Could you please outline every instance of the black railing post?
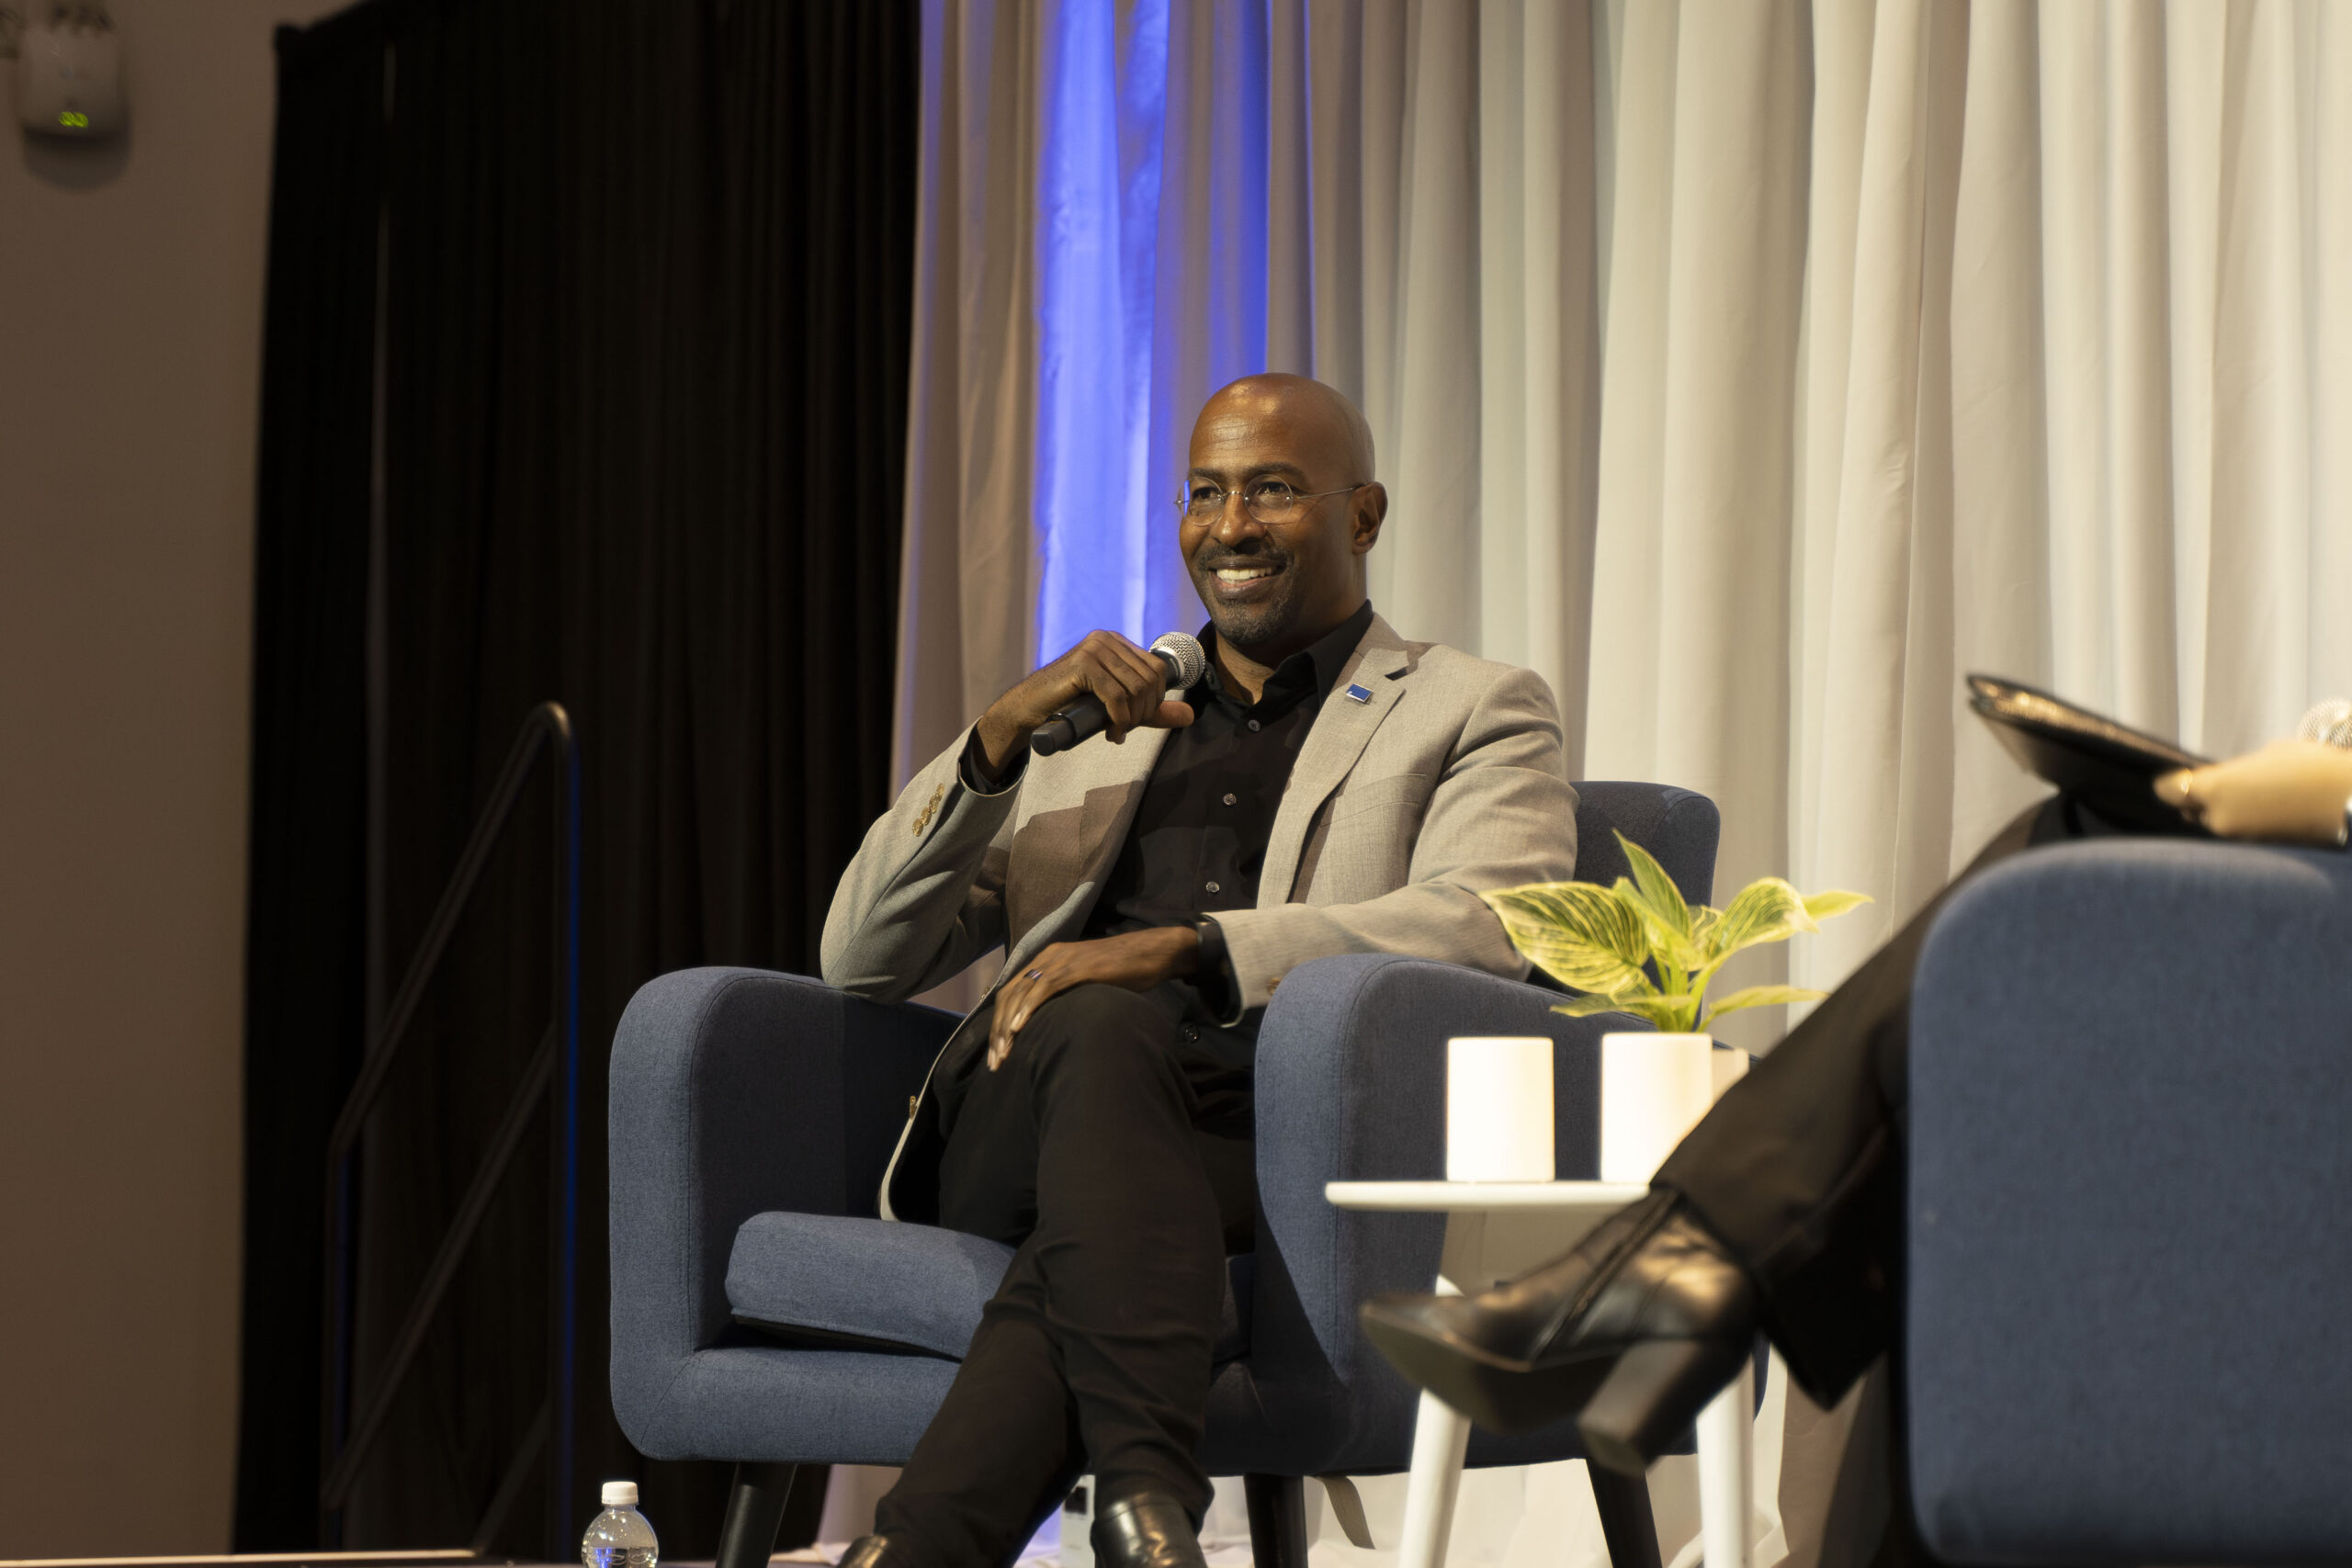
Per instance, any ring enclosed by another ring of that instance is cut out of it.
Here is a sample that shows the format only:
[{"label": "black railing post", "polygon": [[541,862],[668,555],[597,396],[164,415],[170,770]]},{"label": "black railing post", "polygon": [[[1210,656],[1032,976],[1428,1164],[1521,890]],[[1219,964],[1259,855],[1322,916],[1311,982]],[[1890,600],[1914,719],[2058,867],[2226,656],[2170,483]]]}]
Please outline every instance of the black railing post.
[{"label": "black railing post", "polygon": [[[575,1445],[579,1215],[580,770],[576,744],[566,710],[552,701],[534,708],[526,717],[382,1022],[368,1044],[358,1074],[331,1133],[326,1160],[320,1512],[322,1548],[339,1547],[344,1506],[471,1239],[538,1110],[545,1105],[550,1135],[548,1393],[542,1416],[526,1435],[472,1544],[481,1552],[509,1506],[537,1448],[548,1456],[548,1560],[565,1560]],[[544,757],[551,765],[553,827],[550,1015],[545,1033],[390,1346],[382,1373],[363,1404],[354,1398],[352,1327],[356,1259],[350,1237],[357,1206],[355,1174],[356,1145],[428,985],[517,804]]]},{"label": "black railing post", "polygon": [[567,1562],[579,1547],[570,1533],[584,1521],[574,1518],[577,1416],[580,1154],[581,829],[579,758],[566,721],[558,763],[559,788],[567,803],[555,816],[554,990],[550,1005],[560,1031],[560,1061],[549,1086],[551,1259],[549,1286],[551,1322],[548,1405],[547,1562]]}]

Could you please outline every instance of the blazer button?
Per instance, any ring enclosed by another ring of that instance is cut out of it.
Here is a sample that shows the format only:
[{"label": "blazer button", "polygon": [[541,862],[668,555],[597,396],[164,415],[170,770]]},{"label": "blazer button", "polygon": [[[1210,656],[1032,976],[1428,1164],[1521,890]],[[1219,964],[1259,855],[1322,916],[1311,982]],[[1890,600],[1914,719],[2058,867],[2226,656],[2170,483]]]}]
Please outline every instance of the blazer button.
[{"label": "blazer button", "polygon": [[1282,979],[1281,976],[1268,978],[1265,983],[1265,987],[1270,996],[1277,990]]}]

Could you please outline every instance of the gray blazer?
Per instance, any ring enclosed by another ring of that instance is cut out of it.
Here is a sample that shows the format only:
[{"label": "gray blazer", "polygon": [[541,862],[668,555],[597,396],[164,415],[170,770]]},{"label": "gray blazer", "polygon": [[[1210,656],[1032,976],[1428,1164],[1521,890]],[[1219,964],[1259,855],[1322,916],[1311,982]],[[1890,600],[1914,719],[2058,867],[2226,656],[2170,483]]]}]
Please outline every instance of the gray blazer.
[{"label": "gray blazer", "polygon": [[[1275,816],[1254,908],[1217,913],[1245,1007],[1263,1008],[1292,967],[1320,956],[1363,952],[1398,953],[1458,963],[1515,979],[1529,970],[1476,891],[1570,877],[1576,859],[1575,793],[1566,779],[1561,729],[1551,691],[1533,671],[1472,657],[1442,645],[1406,642],[1376,615],[1313,721]],[[1049,758],[1031,758],[1019,783],[998,795],[975,795],[958,778],[965,735],[920,772],[870,831],[841,882],[824,930],[820,964],[828,984],[877,1000],[901,1000],[951,978],[996,946],[1007,949],[989,992],[1050,943],[1078,938],[1126,834],[1167,731],[1142,728],[1119,746],[1093,739]],[[899,1176],[913,1165],[935,1166],[936,1149],[911,1150],[903,1133],[882,1192],[882,1213],[908,1213]],[[933,1127],[910,1101],[909,1127]],[[1346,694],[1351,684],[1370,691],[1368,702]]]}]

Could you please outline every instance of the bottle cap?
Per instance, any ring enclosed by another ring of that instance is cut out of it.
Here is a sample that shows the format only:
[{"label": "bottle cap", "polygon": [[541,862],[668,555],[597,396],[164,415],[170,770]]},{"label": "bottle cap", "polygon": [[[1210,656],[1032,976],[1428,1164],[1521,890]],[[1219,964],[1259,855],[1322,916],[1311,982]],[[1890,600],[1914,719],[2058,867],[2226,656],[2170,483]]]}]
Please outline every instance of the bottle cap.
[{"label": "bottle cap", "polygon": [[608,1481],[602,1484],[601,1502],[605,1507],[635,1507],[639,1502],[639,1490],[636,1483],[629,1481]]}]

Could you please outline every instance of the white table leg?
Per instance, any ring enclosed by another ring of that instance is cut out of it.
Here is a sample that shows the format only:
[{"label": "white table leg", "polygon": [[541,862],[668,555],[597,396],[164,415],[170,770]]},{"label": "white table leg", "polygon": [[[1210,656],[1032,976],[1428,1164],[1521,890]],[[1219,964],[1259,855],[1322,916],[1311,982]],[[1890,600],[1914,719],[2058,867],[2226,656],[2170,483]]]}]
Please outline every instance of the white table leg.
[{"label": "white table leg", "polygon": [[1398,1568],[1442,1568],[1448,1544],[1471,1427],[1470,1420],[1426,1392],[1420,1395],[1398,1552]]},{"label": "white table leg", "polygon": [[[1398,1551],[1398,1568],[1442,1568],[1446,1554],[1471,1427],[1470,1420],[1431,1394],[1423,1392],[1419,1398]],[[1457,1280],[1469,1280],[1473,1289],[1482,1288],[1490,1277],[1486,1268],[1487,1217],[1479,1214],[1450,1214],[1434,1292],[1444,1296],[1463,1293]]]},{"label": "white table leg", "polygon": [[1755,1406],[1753,1359],[1744,1361],[1738,1376],[1703,1409],[1697,1422],[1697,1438],[1704,1568],[1747,1568],[1753,1500],[1753,1425]]}]

